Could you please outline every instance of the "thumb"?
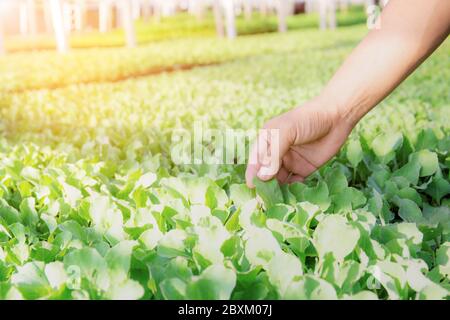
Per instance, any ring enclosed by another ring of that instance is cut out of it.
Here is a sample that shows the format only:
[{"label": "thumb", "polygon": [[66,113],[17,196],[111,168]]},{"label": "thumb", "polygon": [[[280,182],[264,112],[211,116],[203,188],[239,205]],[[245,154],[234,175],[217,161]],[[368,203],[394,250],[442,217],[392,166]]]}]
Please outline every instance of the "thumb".
[{"label": "thumb", "polygon": [[292,145],[292,140],[288,130],[281,128],[267,128],[265,134],[269,137],[268,142],[261,151],[262,151],[259,158],[261,165],[257,173],[257,177],[262,180],[265,181],[269,180],[275,177],[279,171],[282,165],[282,160],[284,156]]},{"label": "thumb", "polygon": [[264,181],[272,179],[279,171],[282,165],[282,159],[284,155],[289,149],[293,142],[291,132],[288,125],[279,126],[277,121],[271,120],[260,131],[257,139],[252,148],[249,158],[246,174],[247,185],[253,188],[253,180],[255,176]]}]

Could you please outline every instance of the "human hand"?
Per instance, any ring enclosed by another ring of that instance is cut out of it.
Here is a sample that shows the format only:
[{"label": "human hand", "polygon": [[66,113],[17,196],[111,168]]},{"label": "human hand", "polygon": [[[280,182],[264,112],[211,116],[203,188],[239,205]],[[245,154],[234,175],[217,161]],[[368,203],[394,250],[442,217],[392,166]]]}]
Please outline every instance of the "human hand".
[{"label": "human hand", "polygon": [[422,1],[418,0],[392,1],[384,8],[379,20],[384,26],[371,31],[352,52],[325,87],[319,97],[299,107],[268,121],[259,137],[250,154],[246,174],[246,180],[249,187],[253,187],[253,180],[256,176],[262,180],[268,180],[275,177],[282,183],[301,181],[324,164],[338,152],[356,123],[381,101],[385,98],[411,73],[448,37],[450,28],[450,2],[437,0]]},{"label": "human hand", "polygon": [[288,112],[269,120],[264,126],[250,152],[246,175],[246,182],[249,187],[254,188],[253,180],[256,176],[263,181],[276,177],[280,183],[291,183],[303,180],[333,157],[339,150],[344,143],[353,128],[352,122],[347,121],[339,114],[339,109],[321,98],[316,98]]}]

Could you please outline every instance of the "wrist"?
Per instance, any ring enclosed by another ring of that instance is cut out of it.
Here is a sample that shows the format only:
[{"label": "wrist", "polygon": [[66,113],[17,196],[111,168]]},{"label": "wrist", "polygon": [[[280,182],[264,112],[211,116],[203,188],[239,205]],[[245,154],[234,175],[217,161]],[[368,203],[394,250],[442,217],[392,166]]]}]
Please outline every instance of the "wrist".
[{"label": "wrist", "polygon": [[312,100],[314,104],[318,106],[325,111],[328,116],[332,121],[334,127],[339,127],[347,130],[350,132],[356,125],[359,121],[359,118],[354,114],[350,112],[346,104],[342,103],[332,95],[329,95],[325,93],[322,93],[316,97]]},{"label": "wrist", "polygon": [[361,99],[347,98],[341,94],[337,93],[332,93],[324,91],[314,99],[328,111],[332,116],[334,120],[336,126],[342,127],[346,127],[350,132],[358,123],[370,109],[368,106],[368,99]]}]

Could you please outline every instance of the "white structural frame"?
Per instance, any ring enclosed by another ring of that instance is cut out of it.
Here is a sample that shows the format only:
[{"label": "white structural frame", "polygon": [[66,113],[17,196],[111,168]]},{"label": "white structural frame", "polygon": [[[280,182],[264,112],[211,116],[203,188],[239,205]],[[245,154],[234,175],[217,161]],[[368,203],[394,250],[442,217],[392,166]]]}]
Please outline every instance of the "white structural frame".
[{"label": "white structural frame", "polygon": [[57,45],[57,50],[61,53],[65,53],[69,50],[68,39],[67,34],[65,28],[63,10],[63,5],[61,0],[50,0],[50,7],[52,19],[52,24],[55,37]]},{"label": "white structural frame", "polygon": [[318,0],[319,11],[320,21],[320,28],[321,30],[330,29],[334,29],[337,27],[336,16],[336,0]]},{"label": "white structural frame", "polygon": [[223,8],[224,6],[225,18],[226,30],[227,38],[232,39],[236,38],[237,34],[235,20],[235,8],[234,1],[232,0],[223,0],[222,3]]},{"label": "white structural frame", "polygon": [[37,25],[36,8],[36,4],[35,0],[27,0],[26,5],[27,5],[27,9],[28,23],[29,32],[31,35],[35,35],[37,32]]},{"label": "white structural frame", "polygon": [[120,9],[123,23],[124,31],[125,29],[126,43],[127,47],[132,48],[136,47],[136,37],[135,33],[134,22],[132,14],[132,4],[130,0],[122,0],[121,3]]},{"label": "white structural frame", "polygon": [[[294,3],[304,3],[306,12],[318,12],[320,20],[318,25],[322,29],[333,29],[337,27],[336,16],[337,7],[344,10],[351,4],[364,4],[370,8],[376,0],[9,0],[10,4],[14,4],[19,13],[18,20],[21,34],[37,34],[37,7],[43,8],[46,29],[54,33],[58,51],[66,53],[69,49],[69,42],[68,38],[72,30],[83,31],[87,8],[98,10],[98,30],[104,34],[112,28],[113,8],[117,10],[118,25],[124,29],[126,46],[131,48],[137,45],[134,21],[140,17],[153,15],[157,21],[162,16],[172,15],[179,9],[186,10],[201,19],[208,8],[213,10],[216,29],[218,36],[233,39],[237,37],[236,20],[236,15],[242,15],[247,19],[251,19],[254,10],[259,10],[261,15],[277,14],[279,32],[286,32],[288,28],[287,19],[293,13]],[[4,34],[0,34],[0,50],[5,51]],[[382,6],[389,0],[382,0]],[[5,4],[8,0],[4,0],[0,4]]]},{"label": "white structural frame", "polygon": [[219,0],[213,0],[212,3],[213,12],[215,23],[216,31],[218,36],[220,37],[224,37],[225,35],[223,18],[221,5],[221,1]]},{"label": "white structural frame", "polygon": [[99,15],[99,30],[102,34],[103,33],[107,32],[110,28],[111,24],[111,18],[112,18],[111,14],[112,8],[112,4],[111,0],[100,0],[98,6],[99,4],[99,11],[98,9]]},{"label": "white structural frame", "polygon": [[83,29],[85,21],[84,22],[85,16],[86,5],[85,0],[77,0],[77,1],[74,8],[74,18],[75,30],[80,31]]},{"label": "white structural frame", "polygon": [[292,4],[290,0],[278,0],[276,4],[277,4],[277,8],[278,26],[278,31],[281,32],[286,32],[287,30],[287,17],[289,13],[289,5],[293,5]]},{"label": "white structural frame", "polygon": [[222,37],[226,35],[227,39],[234,39],[237,35],[235,18],[236,14],[236,8],[235,4],[233,0],[212,0],[211,4],[212,6],[215,21],[216,29],[218,36]]}]

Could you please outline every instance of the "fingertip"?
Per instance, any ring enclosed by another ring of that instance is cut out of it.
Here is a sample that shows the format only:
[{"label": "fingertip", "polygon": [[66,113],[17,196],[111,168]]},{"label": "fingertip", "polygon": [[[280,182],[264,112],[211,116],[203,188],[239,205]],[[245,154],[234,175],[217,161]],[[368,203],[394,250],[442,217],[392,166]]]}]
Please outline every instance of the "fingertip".
[{"label": "fingertip", "polygon": [[266,181],[272,179],[274,176],[274,174],[270,168],[266,167],[261,167],[258,172],[257,175],[258,178],[264,181]]},{"label": "fingertip", "polygon": [[303,176],[299,175],[293,175],[289,177],[287,183],[290,184],[298,182],[303,183],[305,179]]},{"label": "fingertip", "polygon": [[281,167],[276,176],[276,177],[280,184],[285,184],[290,176],[290,172],[284,167]]},{"label": "fingertip", "polygon": [[254,174],[246,174],[246,183],[247,187],[251,188],[251,189],[255,187],[254,182],[253,184],[253,180],[256,175]]},{"label": "fingertip", "polygon": [[246,183],[246,185],[250,188],[254,188],[255,186],[253,182],[253,180],[256,176],[259,168],[258,167],[257,165],[248,164],[245,175]]},{"label": "fingertip", "polygon": [[274,176],[268,175],[258,175],[258,178],[263,181],[267,181],[272,179]]}]

